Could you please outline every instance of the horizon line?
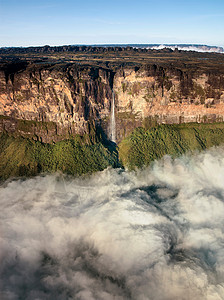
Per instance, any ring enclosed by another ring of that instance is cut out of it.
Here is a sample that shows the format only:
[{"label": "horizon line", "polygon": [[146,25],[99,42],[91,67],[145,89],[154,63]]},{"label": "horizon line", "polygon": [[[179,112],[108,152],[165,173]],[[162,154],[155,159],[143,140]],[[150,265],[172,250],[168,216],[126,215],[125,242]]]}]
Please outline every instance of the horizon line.
[{"label": "horizon line", "polygon": [[78,43],[76,44],[59,44],[55,45],[43,44],[39,45],[19,46],[0,46],[0,48],[20,48],[39,47],[54,47],[73,46],[134,46],[138,45],[147,46],[204,46],[220,48],[224,48],[224,46],[214,45],[202,43],[158,43],[89,43],[91,44],[83,43]]}]

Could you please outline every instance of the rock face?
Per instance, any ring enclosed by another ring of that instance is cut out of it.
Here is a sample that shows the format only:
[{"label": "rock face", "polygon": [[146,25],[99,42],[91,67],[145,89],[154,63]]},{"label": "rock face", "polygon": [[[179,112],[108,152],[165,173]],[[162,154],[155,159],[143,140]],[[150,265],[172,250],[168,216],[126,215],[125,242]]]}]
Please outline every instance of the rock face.
[{"label": "rock face", "polygon": [[[27,66],[22,65],[20,70],[14,71],[16,66],[0,71],[0,115],[9,116],[14,119],[18,119],[49,123],[50,122],[56,124],[55,134],[61,138],[70,135],[78,134],[82,135],[89,132],[90,125],[97,123],[103,118],[108,117],[110,109],[110,100],[112,96],[112,72],[102,69],[84,68],[80,68],[73,66],[41,68],[36,66]],[[7,130],[5,125],[6,121],[2,117],[1,124],[1,128]],[[38,131],[34,134],[39,135]]]},{"label": "rock face", "polygon": [[132,125],[135,121],[137,127],[140,123],[143,125],[148,126],[153,122],[168,124],[177,123],[200,122],[214,122],[223,121],[224,113],[224,78],[223,74],[201,73],[190,73],[175,69],[166,69],[153,65],[141,70],[136,71],[132,70],[124,70],[123,73],[116,73],[114,79],[114,91],[116,92],[118,121],[118,127],[120,124],[119,138],[123,138],[125,128],[122,116],[124,116],[125,121],[132,120]]},{"label": "rock face", "polygon": [[[20,134],[35,137],[45,142],[60,140],[76,134],[82,135],[89,132],[94,127],[101,127],[108,136],[111,108],[112,94],[114,90],[115,96],[116,128],[118,142],[137,126],[150,126],[151,122],[164,123],[203,122],[212,122],[223,121],[224,115],[224,74],[216,72],[182,70],[172,67],[163,67],[153,64],[138,68],[121,68],[114,70],[107,68],[80,66],[76,64],[58,65],[42,64],[29,64],[25,62],[23,63],[8,64],[0,68],[0,115],[5,116],[0,119],[0,131],[15,132],[20,130]],[[21,120],[33,121],[21,129]],[[39,123],[45,125],[40,127]]]}]

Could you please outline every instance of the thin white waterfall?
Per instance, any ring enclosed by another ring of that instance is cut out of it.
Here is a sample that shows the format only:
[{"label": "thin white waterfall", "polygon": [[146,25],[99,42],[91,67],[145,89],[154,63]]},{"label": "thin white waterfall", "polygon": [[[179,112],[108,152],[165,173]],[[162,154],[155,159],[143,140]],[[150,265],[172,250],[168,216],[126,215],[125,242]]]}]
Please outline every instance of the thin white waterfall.
[{"label": "thin white waterfall", "polygon": [[115,111],[115,95],[113,91],[112,92],[112,97],[111,110],[110,127],[110,140],[116,143],[116,128]]}]

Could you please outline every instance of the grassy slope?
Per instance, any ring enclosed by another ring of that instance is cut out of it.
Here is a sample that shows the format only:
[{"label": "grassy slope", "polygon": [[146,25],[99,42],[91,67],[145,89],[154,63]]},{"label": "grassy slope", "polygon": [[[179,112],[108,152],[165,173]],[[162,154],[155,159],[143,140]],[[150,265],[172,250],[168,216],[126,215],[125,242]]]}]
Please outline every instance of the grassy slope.
[{"label": "grassy slope", "polygon": [[110,151],[99,142],[97,143],[84,143],[79,136],[75,139],[62,141],[55,144],[45,144],[20,137],[16,138],[5,134],[0,135],[0,179],[4,179],[15,176],[30,176],[38,174],[40,172],[50,172],[59,170],[69,174],[77,174],[79,175],[105,169],[107,166],[117,166],[117,155],[116,151]]},{"label": "grassy slope", "polygon": [[190,123],[192,124],[168,125],[162,125],[146,130],[142,128],[137,129],[129,136],[122,141],[119,146],[119,150],[120,158],[124,166],[133,169],[136,167],[142,167],[149,164],[152,161],[160,158],[166,154],[173,156],[177,156],[186,152],[191,152],[197,150],[202,150],[212,146],[219,145],[224,142],[224,123],[204,124]]},{"label": "grassy slope", "polygon": [[[109,166],[118,167],[118,156],[117,151],[113,148],[108,149],[100,142],[93,142],[83,139],[78,136],[74,139],[62,141],[55,144],[45,144],[28,139],[1,134],[0,137],[0,179],[4,179],[16,176],[30,176],[35,175],[41,172],[53,172],[59,170],[68,174],[79,175],[102,170]],[[176,156],[188,151],[201,150],[208,148],[215,145],[219,145],[224,142],[224,123],[204,124],[193,124],[169,125],[160,125],[147,130],[142,128],[138,128],[129,136],[122,141],[119,146],[119,153],[122,164],[130,169],[137,167],[142,167],[148,164],[155,159],[159,159],[166,154]]]}]

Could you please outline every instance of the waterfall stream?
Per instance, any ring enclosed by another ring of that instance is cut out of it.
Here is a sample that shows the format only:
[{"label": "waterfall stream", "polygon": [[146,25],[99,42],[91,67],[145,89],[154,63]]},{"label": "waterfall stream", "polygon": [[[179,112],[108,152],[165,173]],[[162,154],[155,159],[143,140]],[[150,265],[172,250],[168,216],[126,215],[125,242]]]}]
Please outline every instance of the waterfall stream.
[{"label": "waterfall stream", "polygon": [[110,128],[110,140],[114,142],[116,142],[116,129],[115,112],[115,95],[113,90],[112,92],[112,96],[111,111]]}]

